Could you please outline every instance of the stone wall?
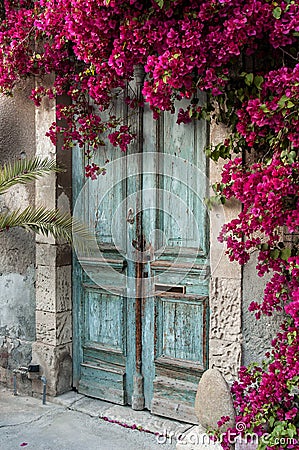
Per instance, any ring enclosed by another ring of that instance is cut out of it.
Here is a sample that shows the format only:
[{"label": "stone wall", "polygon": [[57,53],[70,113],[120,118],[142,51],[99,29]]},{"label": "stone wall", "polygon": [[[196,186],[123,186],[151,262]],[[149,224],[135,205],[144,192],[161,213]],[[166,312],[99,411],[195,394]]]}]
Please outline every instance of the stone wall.
[{"label": "stone wall", "polygon": [[[236,377],[237,371],[241,363],[242,339],[242,271],[240,266],[236,262],[231,263],[225,253],[225,246],[219,242],[217,238],[224,223],[229,221],[235,217],[240,211],[240,204],[235,201],[229,201],[224,205],[217,205],[213,207],[210,213],[210,261],[211,269],[210,292],[210,323],[209,356],[209,367],[219,369],[227,381],[231,381]],[[214,145],[224,139],[226,134],[226,129],[214,123],[211,127],[211,131],[210,135],[211,141]],[[221,163],[214,164],[212,161],[210,164],[210,186],[221,179]],[[211,196],[213,192],[211,188]]]},{"label": "stone wall", "polygon": [[[217,241],[222,224],[231,220],[241,211],[241,205],[236,202],[230,200],[223,206],[214,206],[210,214],[211,256],[210,310],[210,368],[218,368],[229,382],[235,379],[239,365],[247,365],[253,362],[261,362],[266,352],[270,347],[271,341],[279,327],[282,317],[276,314],[272,317],[262,317],[258,322],[253,314],[248,311],[248,307],[253,300],[260,302],[263,295],[264,287],[269,277],[258,278],[256,268],[257,258],[253,255],[248,263],[242,268],[236,263],[231,263],[225,253],[225,246]],[[211,143],[216,144],[225,138],[226,129],[214,123],[211,128]],[[211,162],[210,169],[210,185],[221,179],[221,163],[215,164]]]},{"label": "stone wall", "polygon": [[[27,366],[31,360],[32,344],[35,340],[35,245],[34,236],[19,229],[11,230],[0,233],[0,368],[0,382],[9,387],[13,386],[12,371],[20,366]],[[0,97],[0,165],[14,158],[31,157],[35,155],[35,115],[34,106],[28,98],[32,85],[23,83],[15,92],[13,98],[7,97]],[[5,195],[0,197],[0,208],[2,212],[17,208],[24,208],[30,203],[34,203],[34,184],[27,186],[18,186],[10,189]],[[27,377],[18,377],[18,389],[30,392],[31,385]]]},{"label": "stone wall", "polygon": [[242,364],[247,365],[253,362],[257,362],[260,363],[263,359],[266,351],[270,349],[272,340],[279,328],[279,325],[282,321],[282,314],[276,313],[271,317],[262,316],[259,320],[256,320],[254,314],[248,311],[249,304],[253,301],[260,302],[263,295],[264,288],[269,276],[266,276],[262,278],[258,277],[256,269],[256,257],[252,256],[251,260],[245,265],[243,272],[242,291],[243,289],[242,316],[242,330],[243,334],[242,353]]},{"label": "stone wall", "polygon": [[[71,389],[72,381],[72,321],[71,288],[71,252],[68,246],[56,243],[54,239],[31,235],[17,228],[0,234],[0,365],[0,382],[11,388],[13,384],[13,370],[21,367],[28,367],[30,361],[41,365],[40,375],[46,376],[48,393],[54,395]],[[56,159],[59,165],[69,169],[65,173],[49,175],[28,186],[16,186],[0,198],[0,207],[2,211],[11,209],[24,208],[30,204],[42,205],[51,208],[58,208],[63,211],[71,211],[71,152],[63,152],[53,146],[45,134],[51,124],[55,119],[55,102],[46,100],[40,109],[35,109],[33,102],[28,99],[33,85],[25,84],[16,90],[13,97],[3,97],[0,101],[0,164],[12,159],[37,156]],[[29,394],[42,392],[42,382],[34,378],[33,383],[25,376],[17,374],[17,392],[25,392]]]},{"label": "stone wall", "polygon": [[[54,396],[70,390],[72,386],[72,309],[71,286],[71,252],[69,246],[58,243],[51,237],[37,236],[36,241],[36,341],[33,346],[33,361],[41,366],[41,374],[47,378],[47,394]],[[45,135],[51,123],[55,121],[56,113],[55,101],[44,99],[41,107],[36,110],[36,152],[38,156],[56,159],[59,166],[68,170],[60,174],[52,174],[48,177],[39,179],[36,184],[36,203],[51,208],[58,208],[64,212],[71,212],[71,152],[62,152],[59,144],[56,149]],[[33,380],[33,392],[42,393],[42,383],[38,380]]]}]

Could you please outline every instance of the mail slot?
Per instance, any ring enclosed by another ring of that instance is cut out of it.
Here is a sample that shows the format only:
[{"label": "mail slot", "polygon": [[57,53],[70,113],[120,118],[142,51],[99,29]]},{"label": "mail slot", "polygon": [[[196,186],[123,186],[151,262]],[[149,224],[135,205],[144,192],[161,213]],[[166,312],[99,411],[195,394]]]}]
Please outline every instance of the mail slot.
[{"label": "mail slot", "polygon": [[176,285],[156,284],[155,287],[155,291],[162,292],[168,292],[185,294],[186,292],[186,287],[184,286]]}]

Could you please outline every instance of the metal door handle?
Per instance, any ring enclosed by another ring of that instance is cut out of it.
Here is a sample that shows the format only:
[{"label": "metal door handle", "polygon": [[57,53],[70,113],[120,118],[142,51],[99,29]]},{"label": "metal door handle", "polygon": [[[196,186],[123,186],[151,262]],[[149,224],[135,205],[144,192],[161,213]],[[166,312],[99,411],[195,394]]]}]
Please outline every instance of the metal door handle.
[{"label": "metal door handle", "polygon": [[134,210],[131,208],[129,208],[128,211],[126,221],[131,224],[133,224],[135,221]]},{"label": "metal door handle", "polygon": [[121,273],[124,273],[126,269],[128,264],[127,265],[127,260],[125,259],[124,258],[122,266]]}]

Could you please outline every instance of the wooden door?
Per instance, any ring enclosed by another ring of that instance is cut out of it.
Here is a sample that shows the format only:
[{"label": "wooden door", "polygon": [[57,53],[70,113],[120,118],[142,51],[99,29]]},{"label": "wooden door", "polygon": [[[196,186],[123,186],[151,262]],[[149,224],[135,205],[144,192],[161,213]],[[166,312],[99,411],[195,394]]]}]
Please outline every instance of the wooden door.
[{"label": "wooden door", "polygon": [[[206,124],[199,122],[178,126],[174,115],[166,114],[157,122],[153,121],[150,111],[140,109],[139,114],[130,120],[137,134],[136,144],[121,159],[113,147],[106,150],[105,158],[110,160],[106,175],[83,185],[82,170],[84,163],[79,152],[74,154],[74,193],[76,214],[88,221],[95,230],[98,249],[74,261],[74,385],[80,393],[120,404],[130,404],[135,409],[147,408],[154,413],[190,422],[197,422],[192,411],[198,382],[207,365],[208,312],[208,254],[207,213],[204,203],[207,186],[204,150],[206,143]],[[128,117],[124,104],[120,103],[118,112]],[[140,95],[140,84],[136,88]]]}]

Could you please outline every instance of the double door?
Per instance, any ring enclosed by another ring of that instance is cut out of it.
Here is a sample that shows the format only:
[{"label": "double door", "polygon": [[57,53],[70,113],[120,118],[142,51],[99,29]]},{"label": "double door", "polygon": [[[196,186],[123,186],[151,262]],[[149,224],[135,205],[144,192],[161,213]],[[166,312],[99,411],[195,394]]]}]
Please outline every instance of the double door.
[{"label": "double door", "polygon": [[[121,157],[114,147],[106,148],[107,172],[96,180],[84,182],[82,175],[84,162],[80,152],[74,152],[73,175],[74,213],[89,224],[94,233],[94,245],[90,252],[79,252],[74,265],[74,385],[82,394],[120,404],[129,404],[134,409],[147,409],[157,414],[195,423],[193,408],[198,381],[207,364],[208,312],[208,255],[207,212],[204,201],[207,189],[205,149],[206,141],[206,124],[198,122],[177,126],[175,115],[165,114],[158,121],[154,121],[150,111],[141,109],[133,117],[129,117],[125,104],[120,99],[116,107],[135,131],[136,139],[129,152]],[[104,155],[99,155],[100,166]]]}]

